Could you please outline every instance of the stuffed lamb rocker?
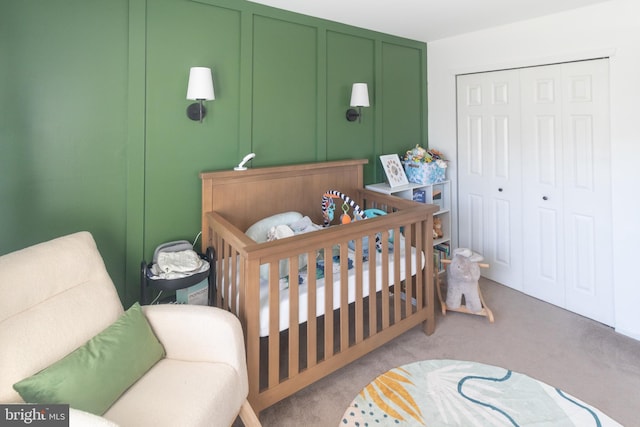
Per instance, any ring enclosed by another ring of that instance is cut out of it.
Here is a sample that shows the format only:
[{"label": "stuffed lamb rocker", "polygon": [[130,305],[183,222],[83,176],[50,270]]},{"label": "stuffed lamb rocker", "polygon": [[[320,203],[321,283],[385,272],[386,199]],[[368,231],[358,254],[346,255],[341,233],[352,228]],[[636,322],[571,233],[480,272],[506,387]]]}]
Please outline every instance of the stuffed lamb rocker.
[{"label": "stuffed lamb rocker", "polygon": [[446,304],[448,308],[455,309],[460,308],[463,295],[465,299],[465,305],[468,310],[473,313],[477,313],[481,312],[483,308],[479,293],[478,282],[480,275],[480,268],[478,264],[482,260],[482,256],[466,248],[459,248],[454,250],[451,262],[447,269],[447,291]]}]

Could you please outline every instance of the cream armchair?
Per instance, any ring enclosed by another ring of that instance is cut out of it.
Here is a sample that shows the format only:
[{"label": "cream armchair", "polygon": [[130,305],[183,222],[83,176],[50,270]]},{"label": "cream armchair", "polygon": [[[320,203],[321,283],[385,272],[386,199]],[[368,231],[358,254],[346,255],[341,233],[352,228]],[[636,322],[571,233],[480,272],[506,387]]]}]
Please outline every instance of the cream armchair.
[{"label": "cream armchair", "polygon": [[[88,232],[81,232],[43,243],[0,257],[0,390],[0,403],[25,403],[13,388],[14,384],[47,368],[74,351],[122,317],[124,310],[92,237]],[[225,311],[211,307],[179,305],[142,306],[142,312],[166,354],[128,388],[98,417],[72,407],[70,414],[71,424],[85,425],[91,420],[103,425],[140,426],[231,426],[239,414],[246,426],[260,426],[259,421],[247,401],[248,389],[243,333],[236,317]],[[132,352],[129,360],[133,363],[139,354]]]}]

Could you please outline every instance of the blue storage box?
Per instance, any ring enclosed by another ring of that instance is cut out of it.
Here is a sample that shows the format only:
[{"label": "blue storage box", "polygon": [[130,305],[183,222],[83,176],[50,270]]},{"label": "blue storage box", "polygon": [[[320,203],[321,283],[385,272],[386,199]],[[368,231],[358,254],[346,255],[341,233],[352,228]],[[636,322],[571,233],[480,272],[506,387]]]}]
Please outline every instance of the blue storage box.
[{"label": "blue storage box", "polygon": [[404,163],[405,171],[408,181],[412,183],[423,184],[432,184],[442,182],[445,180],[445,168],[438,166],[437,162],[432,162],[428,163],[415,161],[405,161]]}]

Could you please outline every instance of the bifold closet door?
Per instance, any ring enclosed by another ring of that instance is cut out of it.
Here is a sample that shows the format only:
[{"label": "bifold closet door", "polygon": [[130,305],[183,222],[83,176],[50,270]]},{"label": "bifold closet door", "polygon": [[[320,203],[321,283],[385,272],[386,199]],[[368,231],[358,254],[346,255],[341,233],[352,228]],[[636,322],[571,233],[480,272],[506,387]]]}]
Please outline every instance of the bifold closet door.
[{"label": "bifold closet door", "polygon": [[609,325],[613,324],[613,294],[611,220],[611,197],[608,83],[608,59],[596,60],[458,76],[458,192],[459,244],[484,254],[491,268],[482,271],[484,276],[538,298]]},{"label": "bifold closet door", "polygon": [[483,255],[490,268],[483,270],[483,276],[520,290],[522,285],[522,266],[521,157],[519,140],[520,134],[520,116],[519,71],[512,70],[458,76],[458,117],[459,247],[467,247]]},{"label": "bifold closet door", "polygon": [[609,325],[613,325],[612,233],[609,123],[608,60],[593,60],[521,69],[523,182],[524,243],[526,247],[523,290],[528,294]]}]

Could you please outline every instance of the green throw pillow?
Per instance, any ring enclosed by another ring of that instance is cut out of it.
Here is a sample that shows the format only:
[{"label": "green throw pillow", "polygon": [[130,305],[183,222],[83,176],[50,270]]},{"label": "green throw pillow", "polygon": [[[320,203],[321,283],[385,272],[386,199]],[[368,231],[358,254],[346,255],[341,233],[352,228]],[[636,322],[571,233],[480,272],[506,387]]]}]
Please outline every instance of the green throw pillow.
[{"label": "green throw pillow", "polygon": [[101,415],[134,383],[165,355],[164,348],[157,339],[143,313],[140,304],[136,303],[115,322],[106,329],[91,339],[84,345],[49,367],[32,376],[14,384],[14,388],[27,403],[48,404],[68,404],[73,408],[96,414]]}]

